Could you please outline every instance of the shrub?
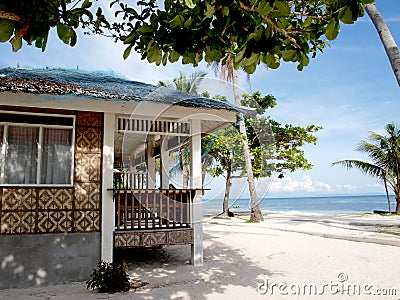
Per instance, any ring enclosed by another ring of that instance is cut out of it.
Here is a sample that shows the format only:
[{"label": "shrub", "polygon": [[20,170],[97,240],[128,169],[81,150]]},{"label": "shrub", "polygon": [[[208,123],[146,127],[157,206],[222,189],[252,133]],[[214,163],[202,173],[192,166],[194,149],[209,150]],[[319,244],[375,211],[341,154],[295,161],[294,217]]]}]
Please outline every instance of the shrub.
[{"label": "shrub", "polygon": [[127,267],[124,261],[122,264],[108,263],[101,260],[98,264],[98,270],[94,269],[93,273],[91,275],[91,279],[86,281],[87,287],[89,289],[97,289],[101,293],[108,293],[125,292],[130,289],[130,284],[129,279],[127,273]]}]

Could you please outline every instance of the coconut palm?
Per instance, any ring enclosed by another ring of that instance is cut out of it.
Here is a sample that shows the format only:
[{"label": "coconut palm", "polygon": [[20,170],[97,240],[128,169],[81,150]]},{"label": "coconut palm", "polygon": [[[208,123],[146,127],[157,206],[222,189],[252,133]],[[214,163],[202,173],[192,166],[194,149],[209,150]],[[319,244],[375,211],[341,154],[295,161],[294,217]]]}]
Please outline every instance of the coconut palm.
[{"label": "coconut palm", "polygon": [[[184,74],[180,72],[178,77],[174,78],[171,82],[167,82],[159,81],[158,86],[166,87],[171,89],[183,91],[194,94],[198,94],[198,89],[201,83],[207,74],[207,73],[200,71],[196,71],[188,77]],[[174,156],[174,165],[170,170],[171,175],[178,173],[182,173],[183,177],[183,187],[185,190],[188,186],[189,180],[189,168],[190,152],[189,147],[185,146],[179,150],[178,155]]]},{"label": "coconut palm", "polygon": [[377,178],[383,181],[388,199],[389,211],[391,211],[390,206],[390,201],[388,193],[388,188],[392,190],[395,195],[396,201],[396,213],[400,215],[400,128],[393,123],[385,125],[386,136],[380,134],[372,131],[369,134],[369,138],[370,142],[362,141],[357,146],[356,150],[367,154],[371,158],[371,162],[368,162],[360,160],[343,160],[335,162],[331,165],[340,165],[345,167],[348,169],[354,168],[358,169],[364,173]]},{"label": "coconut palm", "polygon": [[173,79],[172,82],[167,82],[159,81],[158,85],[161,86],[176,90],[184,91],[189,93],[196,94],[198,93],[198,89],[202,81],[205,77],[207,73],[200,71],[196,71],[193,73],[188,77],[181,72],[180,72],[179,76]]},{"label": "coconut palm", "polygon": [[[264,219],[261,210],[259,206],[259,200],[257,195],[250,152],[249,145],[248,145],[246,128],[245,123],[243,116],[239,119],[239,130],[240,134],[244,137],[242,145],[246,168],[247,178],[249,189],[251,205],[250,220],[253,221],[263,221]],[[211,66],[216,70],[220,69],[220,73],[222,78],[232,82],[234,98],[236,106],[241,106],[241,97],[238,90],[238,72],[234,67],[234,63],[233,58],[229,57],[224,58],[226,59],[221,60],[220,64],[215,63]]]},{"label": "coconut palm", "polygon": [[382,17],[374,4],[365,4],[364,6],[379,35],[388,57],[397,80],[397,81],[400,86],[400,53],[396,43],[392,35]]}]

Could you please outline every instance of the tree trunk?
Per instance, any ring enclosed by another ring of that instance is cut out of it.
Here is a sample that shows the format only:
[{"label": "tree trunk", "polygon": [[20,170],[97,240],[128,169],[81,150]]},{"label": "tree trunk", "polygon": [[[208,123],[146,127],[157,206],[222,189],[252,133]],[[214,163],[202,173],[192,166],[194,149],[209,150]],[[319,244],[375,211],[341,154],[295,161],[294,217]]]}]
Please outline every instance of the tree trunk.
[{"label": "tree trunk", "polygon": [[396,214],[400,215],[400,199],[396,198]]},{"label": "tree trunk", "polygon": [[392,35],[382,17],[374,4],[365,4],[364,7],[368,14],[376,29],[383,44],[387,55],[396,78],[399,86],[400,86],[400,55],[398,47]]},{"label": "tree trunk", "polygon": [[[239,124],[240,128],[240,133],[246,138],[243,141],[243,150],[245,158],[246,169],[247,175],[247,180],[249,185],[249,189],[251,201],[251,208],[250,221],[263,221],[263,216],[259,206],[259,201],[257,196],[256,191],[254,180],[254,175],[253,175],[251,158],[247,139],[247,135],[244,118],[242,117]],[[237,71],[233,69],[233,74],[232,79],[235,101],[236,105],[241,106],[240,96],[237,89],[238,85],[238,78]]]},{"label": "tree trunk", "polygon": [[391,209],[390,196],[389,196],[387,184],[386,178],[385,176],[383,177],[384,185],[385,189],[388,202],[388,207],[389,213],[391,213]]},{"label": "tree trunk", "polygon": [[223,211],[222,216],[227,217],[229,216],[229,199],[231,184],[231,172],[229,169],[227,172],[226,180],[226,184],[224,197],[223,204]]},{"label": "tree trunk", "polygon": [[190,178],[189,170],[189,166],[187,164],[183,164],[182,168],[183,180],[183,189],[187,189],[189,185],[189,176]]}]

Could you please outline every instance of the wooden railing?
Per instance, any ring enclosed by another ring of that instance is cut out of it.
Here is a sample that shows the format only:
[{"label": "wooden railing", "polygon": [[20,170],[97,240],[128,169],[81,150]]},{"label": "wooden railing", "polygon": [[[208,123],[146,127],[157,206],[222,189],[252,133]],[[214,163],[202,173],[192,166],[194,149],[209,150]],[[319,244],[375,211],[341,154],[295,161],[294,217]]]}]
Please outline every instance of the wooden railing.
[{"label": "wooden railing", "polygon": [[168,190],[164,189],[114,189],[115,215],[115,230],[122,230],[154,229],[161,228],[165,229],[172,228],[190,228],[190,212],[192,200],[195,194],[195,190],[181,189],[172,189]]},{"label": "wooden railing", "polygon": [[143,172],[138,172],[134,173],[124,170],[120,172],[115,172],[114,175],[113,181],[114,189],[146,189],[147,187],[147,174]]}]

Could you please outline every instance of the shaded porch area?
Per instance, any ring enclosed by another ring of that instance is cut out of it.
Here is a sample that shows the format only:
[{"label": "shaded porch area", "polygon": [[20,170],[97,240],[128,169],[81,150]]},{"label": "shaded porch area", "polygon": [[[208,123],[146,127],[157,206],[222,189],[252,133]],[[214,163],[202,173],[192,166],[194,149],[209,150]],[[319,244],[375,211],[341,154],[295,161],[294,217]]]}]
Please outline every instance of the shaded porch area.
[{"label": "shaded porch area", "polygon": [[196,194],[196,190],[184,189],[136,189],[126,190],[119,189],[114,191],[115,213],[114,249],[128,248],[149,247],[155,247],[168,245],[193,244],[193,232],[191,224],[191,212],[192,200]]},{"label": "shaded porch area", "polygon": [[[122,115],[116,116],[114,138],[114,165],[112,197],[114,208],[113,249],[147,248],[171,245],[201,245],[202,241],[201,223],[195,220],[202,214],[201,207],[202,188],[201,177],[201,120],[175,120],[159,118],[157,120]],[[171,180],[171,170],[175,153],[184,147],[189,148],[190,156],[187,166],[190,180],[185,183]],[[196,225],[198,238],[196,243]],[[199,253],[202,259],[202,249]]]}]

